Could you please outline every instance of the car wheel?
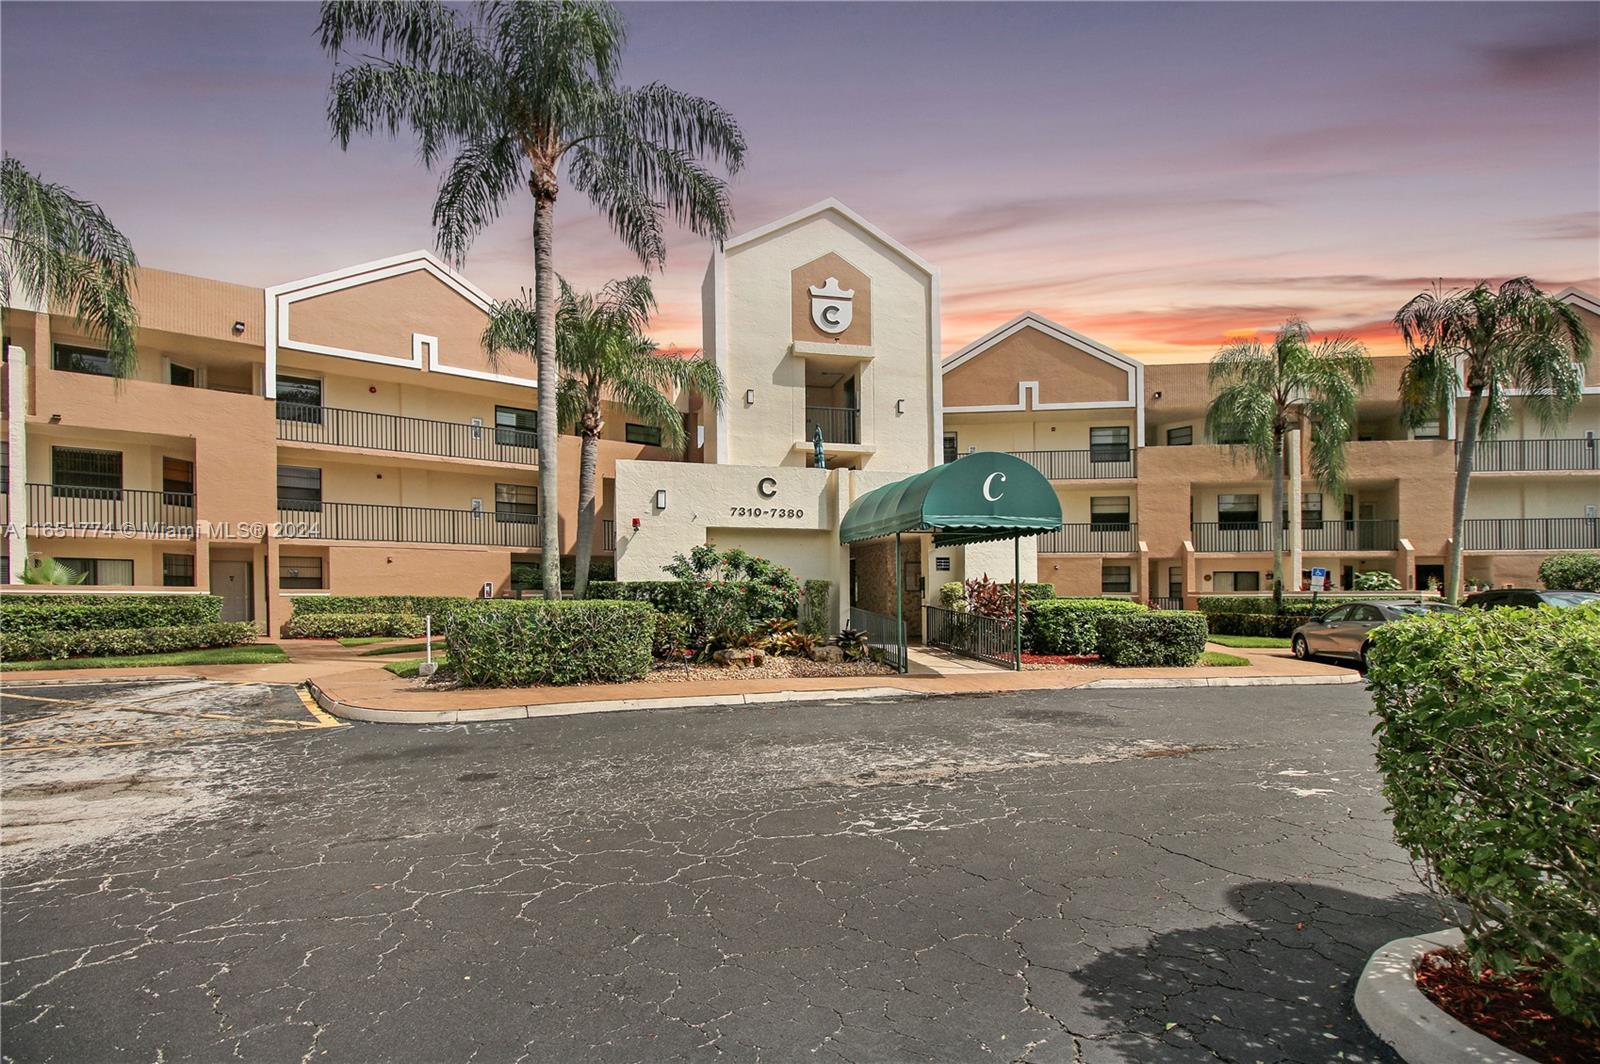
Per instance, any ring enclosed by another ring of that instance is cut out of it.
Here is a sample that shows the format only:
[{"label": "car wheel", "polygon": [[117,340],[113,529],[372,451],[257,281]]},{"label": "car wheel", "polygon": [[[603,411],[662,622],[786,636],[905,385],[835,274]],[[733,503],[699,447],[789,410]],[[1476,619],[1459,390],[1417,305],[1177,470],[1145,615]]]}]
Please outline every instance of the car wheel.
[{"label": "car wheel", "polygon": [[1360,650],[1359,657],[1359,671],[1364,674],[1368,671],[1368,653],[1370,648],[1370,644],[1363,644]]},{"label": "car wheel", "polygon": [[1308,644],[1304,636],[1300,635],[1295,635],[1292,641],[1292,652],[1295,658],[1302,660],[1310,660],[1311,656]]}]

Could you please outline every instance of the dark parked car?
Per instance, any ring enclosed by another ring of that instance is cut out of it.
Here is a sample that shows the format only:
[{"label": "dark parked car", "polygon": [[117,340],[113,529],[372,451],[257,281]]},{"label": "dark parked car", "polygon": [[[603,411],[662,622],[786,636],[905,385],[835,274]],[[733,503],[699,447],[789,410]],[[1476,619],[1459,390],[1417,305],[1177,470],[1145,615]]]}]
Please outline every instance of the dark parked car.
[{"label": "dark parked car", "polygon": [[1463,607],[1488,608],[1511,606],[1524,607],[1551,606],[1559,608],[1570,608],[1600,601],[1600,593],[1578,591],[1529,589],[1521,588],[1504,588],[1475,593],[1463,600]]},{"label": "dark parked car", "polygon": [[1450,613],[1461,612],[1455,607],[1441,602],[1421,601],[1358,601],[1339,606],[1320,619],[1307,622],[1294,630],[1291,643],[1295,657],[1305,660],[1320,656],[1345,658],[1357,661],[1365,668],[1371,630],[1382,624],[1405,617],[1437,612]]}]

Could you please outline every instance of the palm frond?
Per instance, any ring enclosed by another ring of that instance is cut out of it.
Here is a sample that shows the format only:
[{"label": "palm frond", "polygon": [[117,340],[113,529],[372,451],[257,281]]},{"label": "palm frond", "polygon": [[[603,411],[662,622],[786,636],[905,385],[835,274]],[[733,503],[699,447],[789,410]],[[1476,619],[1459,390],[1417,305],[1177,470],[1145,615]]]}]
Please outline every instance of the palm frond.
[{"label": "palm frond", "polygon": [[441,181],[435,201],[432,220],[440,253],[455,266],[462,266],[475,236],[497,218],[505,201],[523,182],[526,172],[526,159],[512,136],[501,136],[487,142],[466,144],[459,151]]}]

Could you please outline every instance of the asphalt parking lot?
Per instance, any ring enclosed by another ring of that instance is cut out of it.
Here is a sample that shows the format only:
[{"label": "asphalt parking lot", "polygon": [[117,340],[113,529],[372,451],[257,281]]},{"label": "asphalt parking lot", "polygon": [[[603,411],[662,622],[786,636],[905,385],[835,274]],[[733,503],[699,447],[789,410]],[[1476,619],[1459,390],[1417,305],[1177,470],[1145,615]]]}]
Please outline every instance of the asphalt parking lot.
[{"label": "asphalt parking lot", "polygon": [[[1372,765],[1366,695],[1358,686],[1206,690],[1039,692],[981,698],[680,710],[437,727],[253,728],[132,746],[5,755],[6,842],[13,840],[14,789],[66,772],[92,777],[108,757],[143,757],[143,772],[178,777],[187,801],[122,832],[70,834],[7,859],[2,1020],[7,1061],[638,1061],[723,1059],[885,1061],[1390,1061],[1349,1008],[1352,978],[1375,946],[1441,923],[1391,839]],[[287,719],[270,693],[256,720]],[[86,816],[102,797],[70,798]]]}]

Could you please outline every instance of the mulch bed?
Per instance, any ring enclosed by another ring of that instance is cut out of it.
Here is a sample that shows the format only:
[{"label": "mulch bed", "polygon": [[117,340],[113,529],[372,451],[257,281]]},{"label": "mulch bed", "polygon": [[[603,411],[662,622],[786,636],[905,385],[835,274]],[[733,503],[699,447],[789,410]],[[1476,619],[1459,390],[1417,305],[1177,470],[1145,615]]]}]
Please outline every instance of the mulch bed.
[{"label": "mulch bed", "polygon": [[761,666],[738,668],[712,663],[691,663],[687,665],[658,662],[647,677],[650,682],[694,682],[748,679],[875,676],[896,674],[896,670],[889,666],[868,661],[834,663],[814,662],[807,658],[768,656]]},{"label": "mulch bed", "polygon": [[1078,656],[1066,655],[1048,655],[1025,652],[1021,655],[1023,671],[1041,671],[1082,668],[1095,664],[1099,660],[1097,655]]},{"label": "mulch bed", "polygon": [[1501,976],[1486,972],[1481,979],[1474,976],[1464,953],[1449,949],[1432,951],[1418,960],[1417,985],[1430,1000],[1459,1021],[1505,1047],[1545,1064],[1577,1064],[1600,1061],[1600,1028],[1587,1030],[1556,1012],[1547,994],[1538,986],[1536,973]]}]

